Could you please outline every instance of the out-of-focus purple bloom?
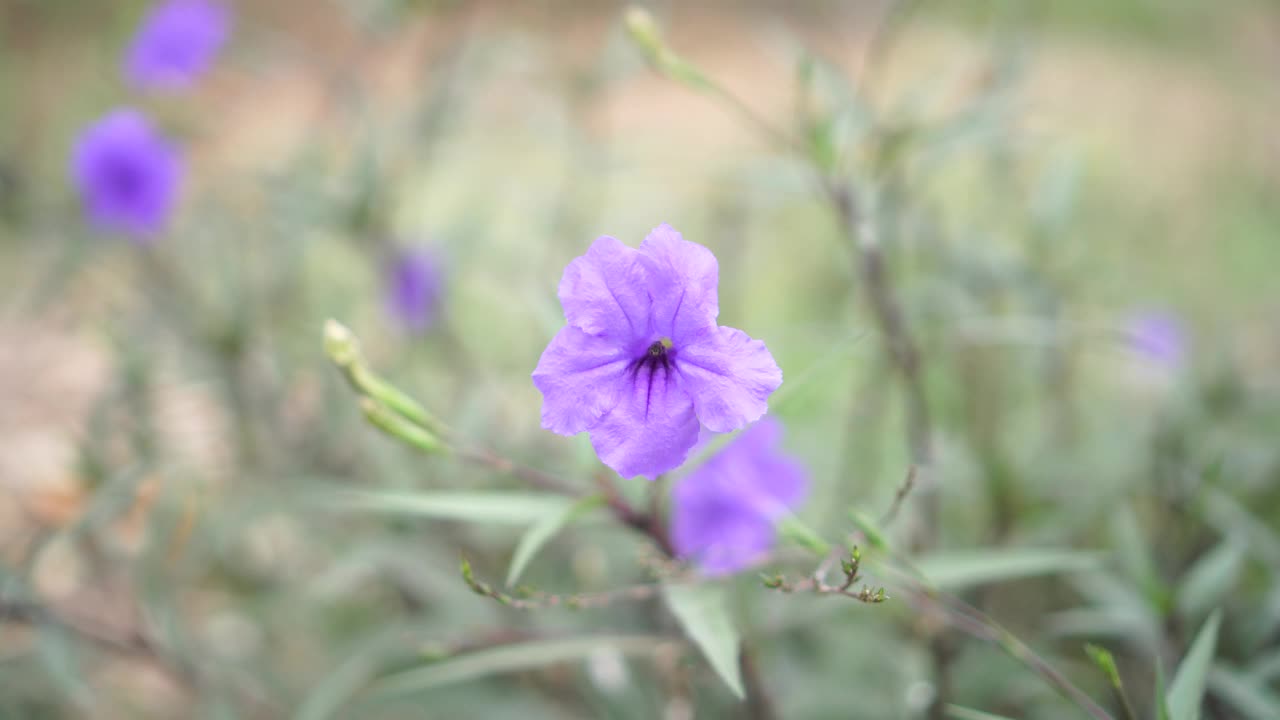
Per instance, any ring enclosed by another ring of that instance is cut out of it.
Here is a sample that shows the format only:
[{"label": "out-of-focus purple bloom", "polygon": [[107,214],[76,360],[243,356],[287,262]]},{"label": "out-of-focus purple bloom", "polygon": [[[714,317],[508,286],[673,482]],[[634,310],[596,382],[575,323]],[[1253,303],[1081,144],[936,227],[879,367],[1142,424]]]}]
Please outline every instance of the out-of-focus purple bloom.
[{"label": "out-of-focus purple bloom", "polygon": [[679,556],[694,563],[703,574],[712,575],[731,573],[751,565],[763,557],[776,543],[776,521],[803,503],[808,491],[808,474],[801,465],[778,448],[782,432],[781,424],[771,417],[766,417],[750,427],[702,465],[685,477],[674,487],[671,524],[672,541]]},{"label": "out-of-focus purple bloom", "polygon": [[718,326],[718,264],[707,248],[685,240],[668,225],[659,226],[647,236],[637,251],[608,236],[597,239],[586,254],[569,263],[558,288],[567,323],[545,349],[531,378],[543,395],[542,427],[565,436],[587,431],[600,460],[624,477],[643,475],[651,478],[681,465],[696,442],[701,424],[718,433],[738,429],[766,414],[768,396],[782,384],[782,373],[764,344],[736,329]]},{"label": "out-of-focus purple bloom", "polygon": [[229,33],[230,15],[226,5],[209,0],[169,0],[153,7],[143,20],[126,56],[124,71],[129,82],[137,88],[171,90],[186,88],[205,72],[225,42]]},{"label": "out-of-focus purple bloom", "polygon": [[397,323],[412,333],[420,333],[430,329],[436,319],[443,293],[443,272],[435,254],[425,248],[413,248],[401,251],[387,264],[385,281],[387,312]]},{"label": "out-of-focus purple bloom", "polygon": [[1185,331],[1179,319],[1171,313],[1158,311],[1148,311],[1137,314],[1130,318],[1126,330],[1126,337],[1130,347],[1145,358],[1161,365],[1173,368],[1179,367],[1183,362],[1186,350]]},{"label": "out-of-focus purple bloom", "polygon": [[128,108],[113,111],[81,133],[73,149],[71,167],[72,177],[82,197],[89,221],[102,230],[126,233],[138,241],[147,241],[163,230],[173,210],[182,176],[182,163],[178,150],[165,139],[142,113]]}]

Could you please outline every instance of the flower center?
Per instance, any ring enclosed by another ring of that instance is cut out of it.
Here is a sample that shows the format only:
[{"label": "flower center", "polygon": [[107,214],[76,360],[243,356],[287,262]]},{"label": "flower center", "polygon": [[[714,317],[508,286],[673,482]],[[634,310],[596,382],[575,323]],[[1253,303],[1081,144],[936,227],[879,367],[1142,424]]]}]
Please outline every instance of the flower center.
[{"label": "flower center", "polygon": [[644,365],[652,369],[658,367],[669,368],[673,353],[673,343],[670,338],[664,337],[650,344],[642,357],[637,360],[634,365],[638,369]]}]

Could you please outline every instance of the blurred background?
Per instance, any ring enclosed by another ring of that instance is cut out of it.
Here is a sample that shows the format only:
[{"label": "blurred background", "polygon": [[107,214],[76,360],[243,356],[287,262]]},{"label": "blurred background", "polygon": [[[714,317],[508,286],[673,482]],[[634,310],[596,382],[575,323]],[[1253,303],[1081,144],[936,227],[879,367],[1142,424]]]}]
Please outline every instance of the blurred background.
[{"label": "blurred background", "polygon": [[[649,4],[667,48],[716,85],[657,71],[627,33],[622,3],[323,0],[230,3],[229,39],[207,71],[185,92],[139,91],[120,70],[147,2],[0,1],[0,718],[141,717],[1080,718],[1082,710],[1001,648],[967,637],[890,590],[883,605],[766,590],[752,571],[731,582],[732,612],[770,701],[739,704],[654,598],[593,609],[521,611],[473,594],[457,573],[459,556],[496,584],[537,511],[513,493],[511,513],[473,518],[343,507],[338,492],[529,491],[516,479],[444,456],[423,456],[373,430],[321,347],[323,321],[335,317],[359,335],[371,365],[467,438],[589,491],[601,467],[584,435],[569,440],[542,430],[530,371],[563,320],[555,290],[564,266],[605,233],[633,246],[662,221],[716,252],[721,268],[721,321],[765,340],[788,379],[771,406],[814,484],[800,518],[834,543],[854,532],[848,510],[883,517],[914,463],[926,468],[885,529],[939,585],[995,619],[1114,715],[1126,715],[1084,643],[1111,651],[1137,718],[1150,718],[1203,626],[1218,633],[1192,671],[1205,686],[1202,718],[1280,718],[1280,134],[1280,8],[1264,0],[914,0]],[[113,108],[140,108],[184,157],[177,203],[164,231],[142,243],[89,223],[69,167],[76,138]],[[552,593],[595,592],[652,581],[643,537],[593,520],[561,530],[528,565],[525,581]],[[855,188],[905,334],[916,347],[929,450],[913,447],[912,387],[890,352],[861,249],[814,173]],[[782,557],[769,567],[799,577],[816,563]],[[653,487],[639,479],[616,485],[638,504]],[[526,648],[516,661],[484,651]]]}]

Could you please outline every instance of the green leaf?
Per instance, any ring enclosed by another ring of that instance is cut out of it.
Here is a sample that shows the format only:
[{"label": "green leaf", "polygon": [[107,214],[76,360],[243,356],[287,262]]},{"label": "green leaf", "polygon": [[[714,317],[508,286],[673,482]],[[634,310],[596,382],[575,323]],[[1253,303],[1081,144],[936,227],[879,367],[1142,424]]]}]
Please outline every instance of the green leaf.
[{"label": "green leaf", "polygon": [[368,691],[370,696],[383,699],[410,695],[441,686],[459,683],[497,674],[522,671],[553,664],[584,659],[603,648],[608,648],[624,654],[650,654],[667,640],[646,636],[588,636],[504,645],[459,655],[384,677],[373,684]]},{"label": "green leaf", "polygon": [[664,587],[664,595],[667,605],[688,636],[701,650],[711,666],[739,699],[745,698],[739,667],[740,637],[727,611],[725,589],[719,586],[697,585],[669,585]]},{"label": "green leaf", "polygon": [[1171,720],[1198,720],[1207,677],[1215,651],[1219,626],[1221,619],[1221,611],[1215,611],[1203,625],[1178,669],[1166,697]]},{"label": "green leaf", "polygon": [[1251,552],[1256,556],[1264,559],[1272,565],[1280,564],[1280,534],[1269,524],[1250,512],[1234,498],[1221,490],[1211,489],[1205,499],[1205,506],[1208,522],[1225,535],[1241,534],[1246,538]]},{"label": "green leaf", "polygon": [[888,547],[889,545],[885,535],[879,527],[877,522],[863,513],[855,509],[849,509],[849,515],[850,519],[866,538],[871,547],[878,549],[883,549]]},{"label": "green leaf", "polygon": [[1007,717],[952,704],[948,704],[945,708],[948,716],[957,720],[1011,720]]},{"label": "green leaf", "polygon": [[528,529],[517,544],[506,579],[506,586],[512,586],[517,582],[530,561],[542,546],[564,527],[582,515],[604,504],[604,498],[599,495],[593,495],[582,499],[566,507],[561,511],[547,515]]},{"label": "green leaf", "polygon": [[439,491],[416,493],[407,492],[359,491],[338,492],[330,497],[333,504],[344,509],[416,516],[425,518],[508,525],[524,525],[540,521],[548,516],[563,513],[571,504],[571,500],[557,495],[522,492],[469,492]]},{"label": "green leaf", "polygon": [[1112,547],[1116,548],[1116,556],[1119,564],[1140,589],[1148,602],[1162,614],[1168,609],[1169,590],[1165,585],[1157,569],[1142,528],[1132,509],[1125,505],[1118,508],[1111,518]]},{"label": "green leaf", "polygon": [[402,625],[385,628],[361,647],[351,648],[344,652],[342,661],[316,683],[294,712],[294,720],[326,720],[336,714],[378,672],[379,664],[385,662],[408,632],[408,628]]},{"label": "green leaf", "polygon": [[916,561],[916,567],[932,584],[941,589],[953,590],[978,585],[1033,576],[1094,570],[1100,566],[1101,557],[1095,553],[1049,549],[994,549],[934,553],[923,556]]},{"label": "green leaf", "polygon": [[1195,562],[1183,576],[1177,596],[1178,609],[1185,617],[1194,618],[1201,616],[1219,603],[1223,596],[1234,587],[1242,569],[1247,549],[1239,540],[1227,539]]},{"label": "green leaf", "polygon": [[1251,720],[1273,720],[1280,717],[1280,698],[1263,684],[1250,677],[1221,665],[1215,665],[1208,676],[1208,684],[1216,696],[1230,705],[1242,716]]},{"label": "green leaf", "polygon": [[1164,673],[1161,663],[1158,658],[1154,661],[1155,671],[1154,696],[1153,703],[1155,707],[1156,716],[1156,720],[1170,720],[1170,713],[1166,696]]},{"label": "green leaf", "polygon": [[782,519],[778,524],[778,531],[781,537],[797,546],[805,549],[820,557],[828,554],[831,550],[831,546],[823,538],[797,518],[793,516],[789,516]]},{"label": "green leaf", "polygon": [[45,624],[38,630],[36,646],[39,658],[47,674],[59,692],[63,693],[70,701],[83,710],[93,707],[93,695],[82,673],[76,648],[70,632],[60,625],[52,624]]}]

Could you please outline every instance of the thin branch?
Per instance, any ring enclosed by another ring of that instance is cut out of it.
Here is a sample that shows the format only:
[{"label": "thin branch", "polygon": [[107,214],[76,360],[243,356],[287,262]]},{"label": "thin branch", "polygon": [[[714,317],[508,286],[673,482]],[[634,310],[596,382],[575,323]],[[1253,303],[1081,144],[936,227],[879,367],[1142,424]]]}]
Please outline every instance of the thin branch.
[{"label": "thin branch", "polygon": [[896,491],[893,499],[889,507],[881,518],[880,523],[881,528],[885,528],[894,521],[905,499],[914,487],[918,472],[917,465],[913,464],[909,466],[907,475],[903,482]]},{"label": "thin branch", "polygon": [[515,595],[505,593],[489,583],[476,578],[469,562],[464,560],[461,565],[461,574],[468,587],[478,595],[488,597],[508,607],[521,610],[537,610],[562,607],[572,609],[591,609],[607,607],[619,601],[642,601],[655,596],[664,585],[659,583],[637,585],[594,593],[553,594],[527,588]]},{"label": "thin branch", "polygon": [[472,447],[455,449],[453,454],[460,460],[487,468],[503,474],[509,475],[535,488],[557,494],[573,497],[581,497],[581,490],[570,485],[555,476],[537,469],[517,463],[490,450]]},{"label": "thin branch", "polygon": [[193,691],[201,684],[194,669],[169,656],[152,638],[139,629],[118,628],[76,615],[68,610],[55,610],[52,606],[35,602],[7,600],[0,599],[0,622],[11,621],[57,627],[70,632],[112,653],[140,658],[150,662],[184,688]]},{"label": "thin branch", "polygon": [[998,624],[984,613],[953,595],[916,588],[908,590],[908,596],[918,605],[942,611],[954,627],[971,636],[994,644],[1037,674],[1062,695],[1075,703],[1092,717],[1098,720],[1115,720],[1112,716],[1086,693],[1077,687],[1063,674],[1016,636]]},{"label": "thin branch", "polygon": [[883,338],[887,356],[900,378],[907,396],[907,434],[913,460],[917,465],[928,467],[932,459],[932,425],[924,387],[919,350],[907,326],[905,316],[892,288],[882,249],[873,227],[852,188],[846,184],[827,181],[824,187],[839,219],[842,231],[852,246],[857,249],[859,260],[857,270],[870,303],[877,326]]}]

